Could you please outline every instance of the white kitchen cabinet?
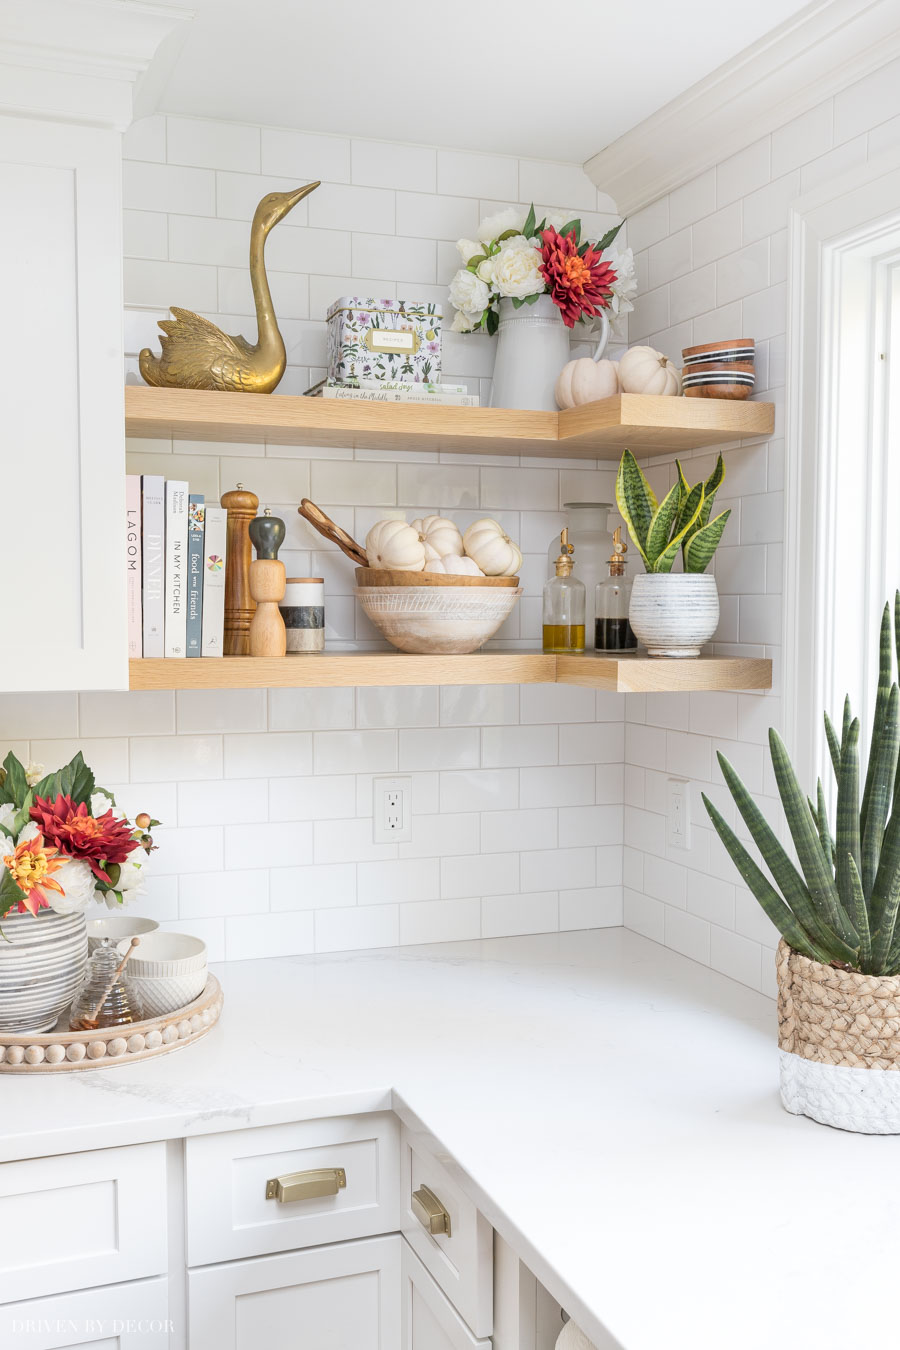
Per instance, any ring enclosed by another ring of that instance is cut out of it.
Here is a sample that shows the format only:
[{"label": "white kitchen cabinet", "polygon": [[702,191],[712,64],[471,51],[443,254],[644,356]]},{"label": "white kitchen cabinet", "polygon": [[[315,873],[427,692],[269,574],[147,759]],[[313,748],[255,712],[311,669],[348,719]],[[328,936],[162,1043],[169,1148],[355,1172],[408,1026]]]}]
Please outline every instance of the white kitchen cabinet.
[{"label": "white kitchen cabinet", "polygon": [[190,1272],[188,1287],[190,1350],[332,1350],[396,1350],[400,1343],[400,1240],[396,1234],[218,1265]]},{"label": "white kitchen cabinet", "polygon": [[476,1338],[435,1282],[405,1239],[401,1239],[401,1302],[402,1350],[491,1350],[491,1340]]},{"label": "white kitchen cabinet", "polygon": [[170,1327],[166,1278],[151,1280],[83,1290],[54,1297],[17,1302],[0,1307],[0,1345],[5,1350],[168,1350]]},{"label": "white kitchen cabinet", "polygon": [[127,688],[124,547],[124,400],[123,396],[121,131],[131,118],[131,86],[164,35],[179,21],[176,11],[149,6],[97,5],[78,0],[30,0],[27,5],[0,0],[0,29],[16,38],[4,45],[0,132],[0,288],[5,318],[0,328],[0,368],[4,372],[3,439],[4,554],[17,571],[17,584],[6,587],[5,637],[0,642],[0,691]]},{"label": "white kitchen cabinet", "polygon": [[513,1249],[495,1232],[493,1246],[494,1308],[493,1350],[553,1350],[563,1325],[560,1305],[549,1293],[519,1258]]}]

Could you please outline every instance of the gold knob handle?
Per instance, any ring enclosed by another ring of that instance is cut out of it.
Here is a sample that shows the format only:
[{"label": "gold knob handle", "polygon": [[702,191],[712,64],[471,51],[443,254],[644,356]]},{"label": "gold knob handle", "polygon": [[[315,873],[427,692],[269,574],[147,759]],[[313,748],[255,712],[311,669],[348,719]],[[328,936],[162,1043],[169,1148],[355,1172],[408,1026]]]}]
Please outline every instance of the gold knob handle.
[{"label": "gold knob handle", "polygon": [[324,1168],[297,1172],[270,1179],[266,1183],[265,1195],[267,1199],[274,1199],[279,1203],[288,1203],[300,1200],[331,1195],[346,1187],[346,1174],[344,1168]]},{"label": "gold knob handle", "polygon": [[413,1192],[410,1203],[413,1214],[432,1235],[451,1235],[451,1216],[441,1202],[428,1187],[423,1185]]}]

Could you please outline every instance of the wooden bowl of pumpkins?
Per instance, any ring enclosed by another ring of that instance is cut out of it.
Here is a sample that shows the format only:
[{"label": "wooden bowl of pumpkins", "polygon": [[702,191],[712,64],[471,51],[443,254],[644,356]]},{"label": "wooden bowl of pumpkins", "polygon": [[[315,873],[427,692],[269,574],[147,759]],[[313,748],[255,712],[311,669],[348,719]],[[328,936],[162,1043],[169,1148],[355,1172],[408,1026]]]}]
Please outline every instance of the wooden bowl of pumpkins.
[{"label": "wooden bowl of pumpkins", "polygon": [[521,592],[518,575],[523,557],[518,547],[494,518],[478,519],[463,532],[448,518],[431,515],[411,521],[388,519],[377,522],[366,536],[365,553],[369,565],[356,568],[357,595],[363,610],[386,639],[401,651],[424,654],[467,654],[475,651],[491,638],[512,611]]}]

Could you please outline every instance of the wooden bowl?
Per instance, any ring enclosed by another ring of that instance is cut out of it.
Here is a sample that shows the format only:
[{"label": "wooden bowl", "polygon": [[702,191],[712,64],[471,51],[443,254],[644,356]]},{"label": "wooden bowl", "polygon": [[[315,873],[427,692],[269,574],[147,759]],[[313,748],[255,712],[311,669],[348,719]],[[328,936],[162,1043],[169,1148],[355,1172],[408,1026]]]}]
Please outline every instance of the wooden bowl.
[{"label": "wooden bowl", "polygon": [[701,363],[713,362],[718,363],[730,363],[734,361],[748,361],[752,364],[755,357],[755,340],[740,338],[696,345],[687,347],[682,350],[684,369],[692,368]]},{"label": "wooden bowl", "polygon": [[402,586],[425,587],[469,586],[476,587],[519,587],[519,577],[489,577],[465,575],[460,576],[444,574],[358,567],[355,572],[356,584],[360,587],[391,587]]}]

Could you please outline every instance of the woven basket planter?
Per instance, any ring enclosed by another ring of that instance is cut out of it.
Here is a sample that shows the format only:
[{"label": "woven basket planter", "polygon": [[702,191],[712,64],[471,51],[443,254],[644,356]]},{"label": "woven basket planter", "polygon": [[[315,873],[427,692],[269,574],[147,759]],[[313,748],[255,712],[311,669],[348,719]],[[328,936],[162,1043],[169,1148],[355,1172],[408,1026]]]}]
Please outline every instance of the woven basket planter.
[{"label": "woven basket planter", "polygon": [[900,1134],[900,976],[872,976],[827,966],[798,954],[782,940],[776,954],[782,1101],[787,1110],[833,1126],[860,1133]]}]

